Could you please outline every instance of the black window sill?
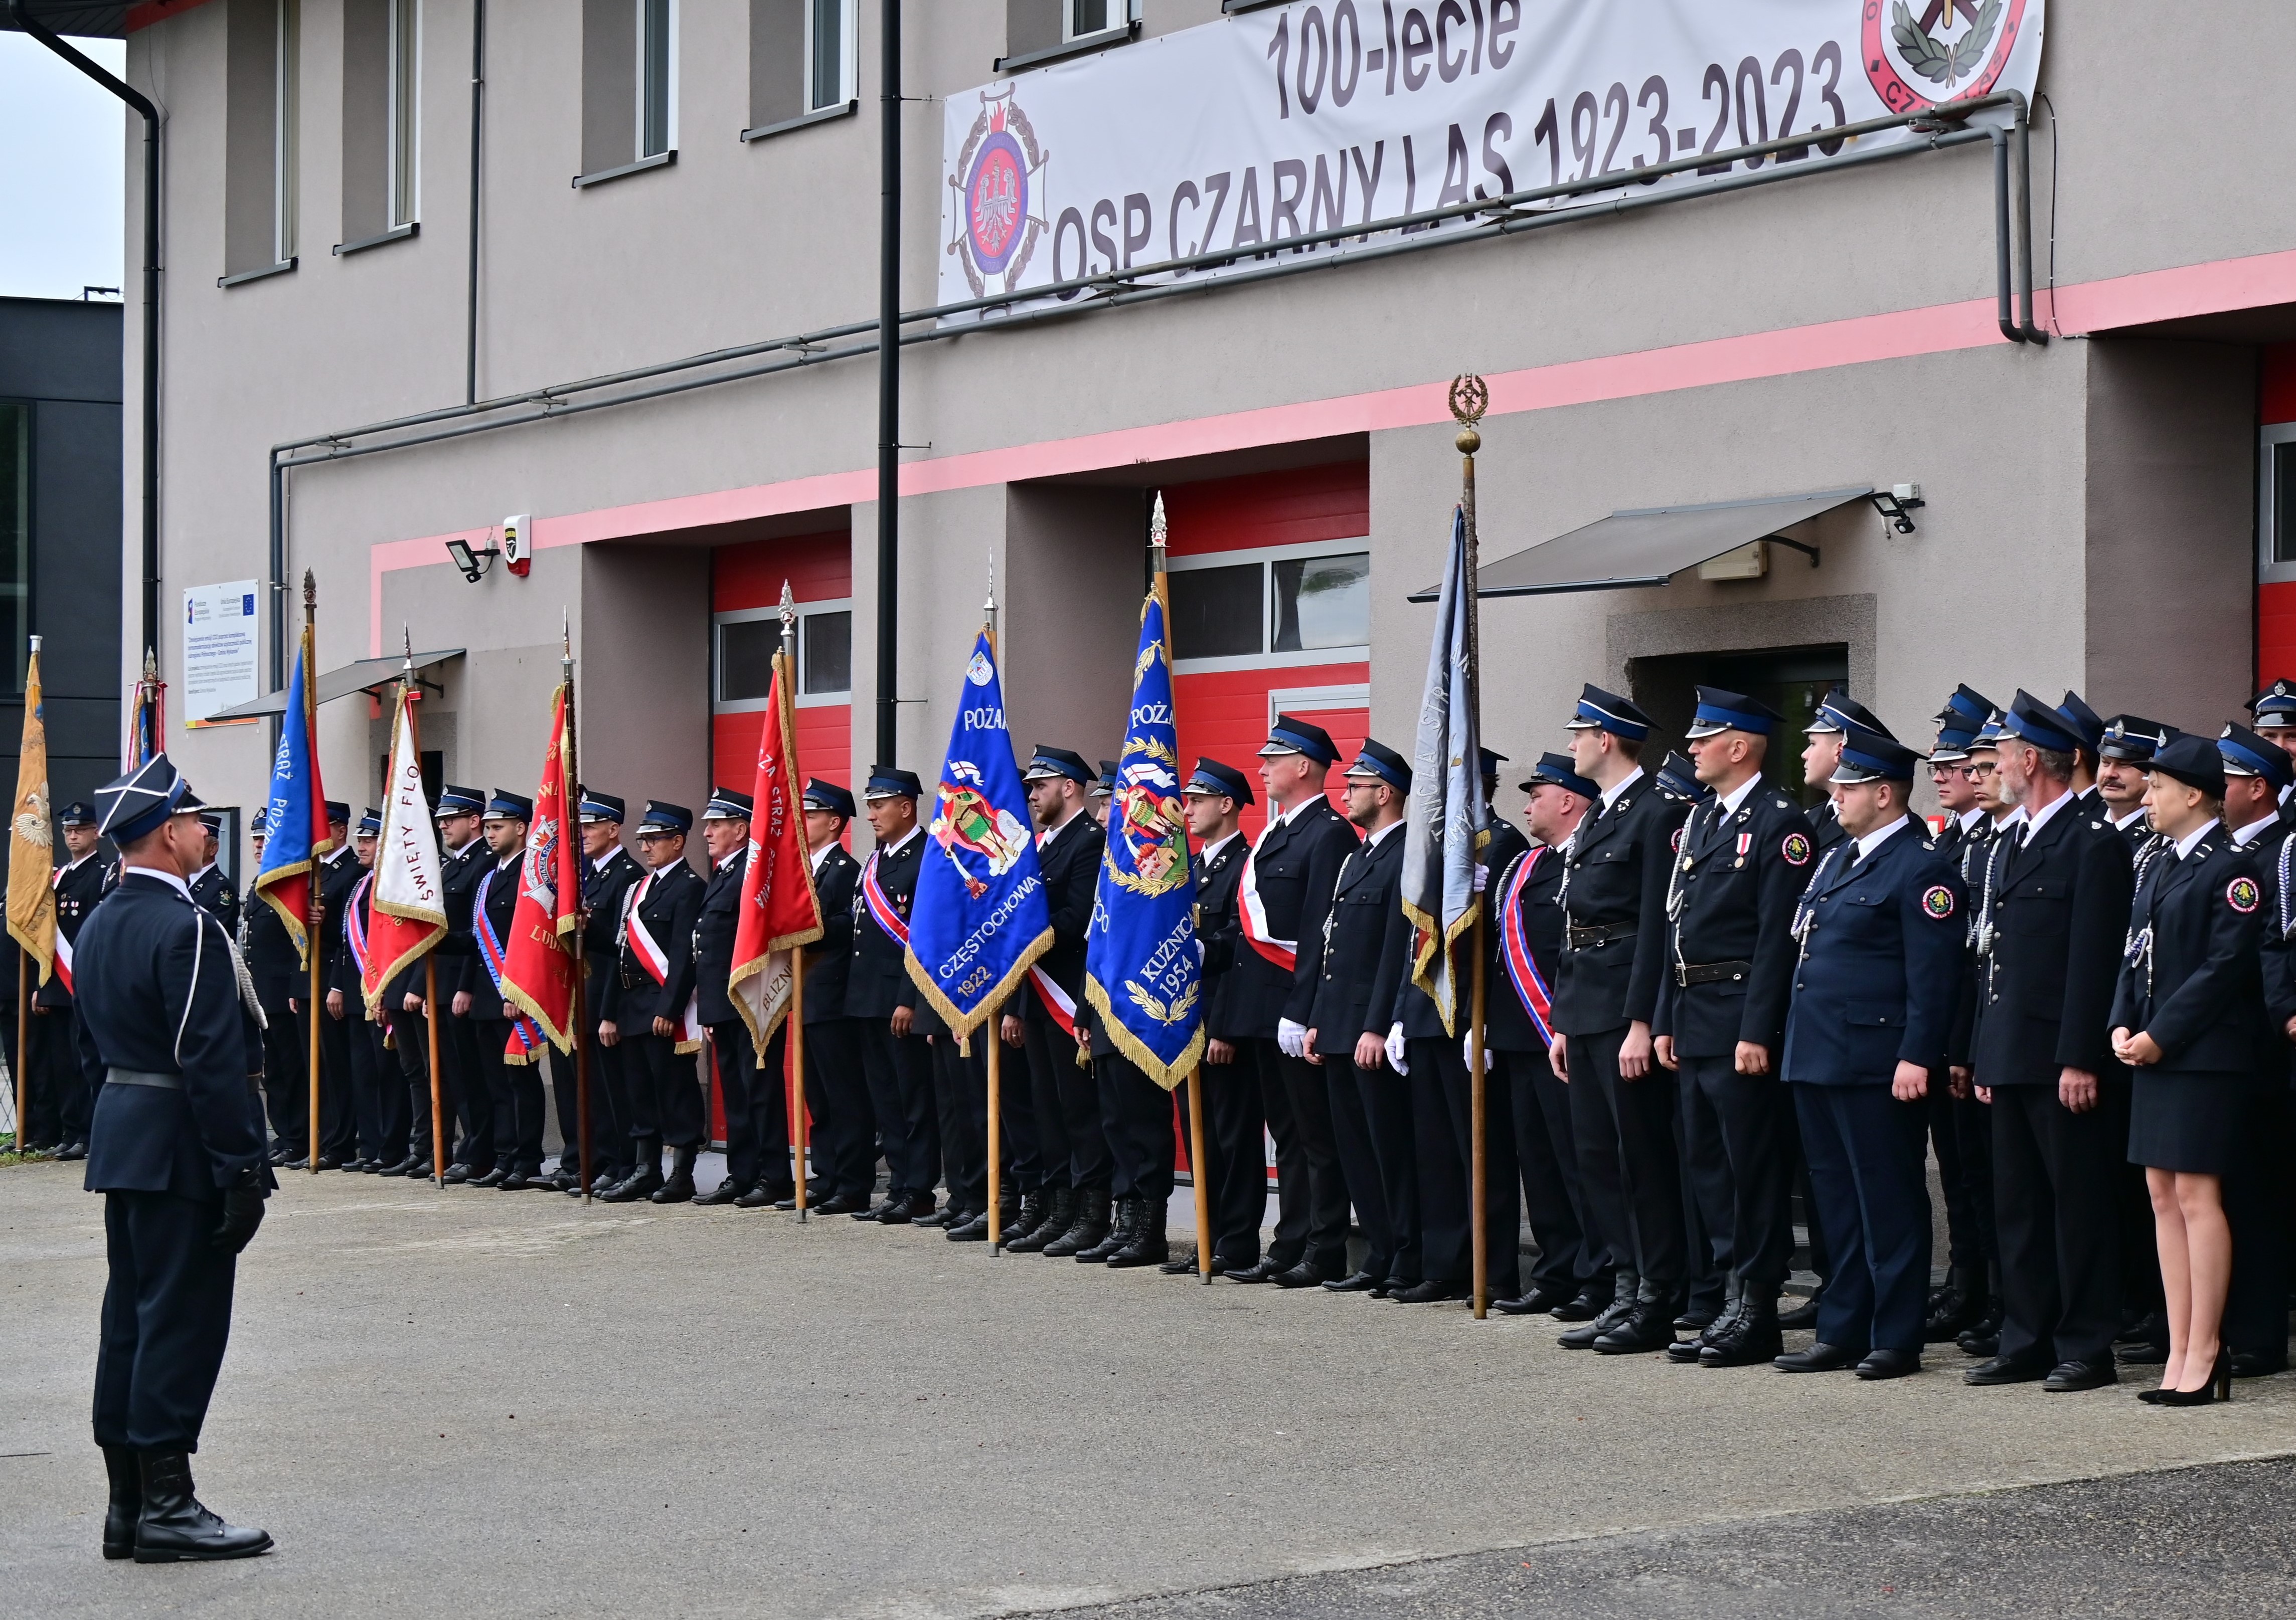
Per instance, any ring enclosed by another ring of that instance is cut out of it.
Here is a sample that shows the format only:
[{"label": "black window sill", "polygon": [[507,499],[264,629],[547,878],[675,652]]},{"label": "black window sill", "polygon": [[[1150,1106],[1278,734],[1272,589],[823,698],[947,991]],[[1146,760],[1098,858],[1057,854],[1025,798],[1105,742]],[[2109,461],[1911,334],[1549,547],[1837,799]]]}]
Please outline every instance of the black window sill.
[{"label": "black window sill", "polygon": [[859,102],[856,99],[833,104],[790,119],[742,131],[739,139],[744,143],[759,141],[815,125],[836,120],[857,114]]},{"label": "black window sill", "polygon": [[419,234],[419,222],[411,222],[392,228],[385,232],[354,241],[335,244],[332,250],[333,256],[345,256],[395,241],[411,239]]},{"label": "black window sill", "polygon": [[1232,15],[1249,12],[1283,3],[1287,0],[1222,0],[1222,10],[1224,13]]},{"label": "black window sill", "polygon": [[674,165],[677,151],[673,149],[630,163],[573,177],[570,184],[577,189],[585,189],[651,169]]},{"label": "black window sill", "polygon": [[1054,46],[996,60],[992,71],[1004,75],[1129,42],[1139,35],[1140,22],[1132,20],[1087,35],[1078,37]]},{"label": "black window sill", "polygon": [[230,288],[282,274],[293,272],[298,266],[300,258],[297,256],[275,264],[218,277],[217,282],[217,288]]}]

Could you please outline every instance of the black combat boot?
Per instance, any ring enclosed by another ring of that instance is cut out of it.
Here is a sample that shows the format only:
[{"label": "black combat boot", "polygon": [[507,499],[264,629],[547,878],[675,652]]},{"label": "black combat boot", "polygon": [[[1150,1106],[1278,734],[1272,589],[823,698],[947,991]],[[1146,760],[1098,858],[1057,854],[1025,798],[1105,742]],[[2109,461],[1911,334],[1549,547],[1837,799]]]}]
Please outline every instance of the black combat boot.
[{"label": "black combat boot", "polygon": [[[1747,1307],[1747,1302],[1736,1279],[1729,1280],[1723,1310],[1713,1320],[1697,1330],[1691,1338],[1675,1341],[1665,1348],[1669,1359],[1678,1363],[1697,1362],[1704,1347],[1734,1325]],[[1682,1325],[1678,1318],[1676,1326],[1678,1330]]]},{"label": "black combat boot", "polygon": [[1007,1252],[1031,1253],[1040,1251],[1065,1233],[1076,1215],[1076,1192],[1072,1188],[1056,1186],[1052,1189],[1044,1201],[1039,1220],[1035,1225],[1012,1238],[1003,1246]]},{"label": "black combat boot", "polygon": [[102,1533],[102,1557],[114,1560],[129,1559],[135,1552],[136,1529],[142,1508],[141,1473],[136,1452],[123,1446],[106,1446],[102,1449],[108,1474],[109,1495]]},{"label": "black combat boot", "polygon": [[1737,1314],[1720,1330],[1710,1335],[1697,1354],[1698,1364],[1710,1369],[1769,1363],[1782,1353],[1782,1338],[1774,1289],[1764,1287],[1749,1289]]},{"label": "black combat boot", "polygon": [[660,1142],[653,1139],[645,1139],[637,1142],[634,1166],[630,1173],[601,1196],[603,1201],[619,1203],[635,1201],[648,1198],[663,1185],[660,1159]]},{"label": "black combat boot", "polygon": [[1931,1344],[1951,1342],[1984,1314],[1988,1297],[1982,1272],[1975,1268],[1956,1266],[1950,1269],[1945,1285],[1931,1295],[1924,1327],[1923,1342]]},{"label": "black combat boot", "polygon": [[138,1454],[142,1507],[135,1532],[133,1557],[137,1563],[213,1560],[254,1556],[271,1550],[273,1540],[264,1530],[230,1526],[197,1501],[186,1453],[146,1452]]},{"label": "black combat boot", "polygon": [[1557,1343],[1565,1349],[1591,1349],[1596,1338],[1625,1321],[1634,1309],[1638,1297],[1639,1280],[1632,1272],[1621,1270],[1616,1274],[1612,1299],[1598,1314],[1558,1336]]},{"label": "black combat boot", "polygon": [[1116,1221],[1098,1242],[1077,1252],[1073,1257],[1080,1264],[1104,1264],[1131,1241],[1144,1216],[1144,1199],[1129,1193],[1118,1201]]},{"label": "black combat boot", "polygon": [[1110,1269],[1124,1269],[1167,1264],[1171,1256],[1167,1237],[1168,1206],[1165,1199],[1144,1197],[1136,1200],[1137,1210],[1130,1239],[1106,1260]]},{"label": "black combat boot", "polygon": [[999,1240],[1002,1247],[1008,1248],[1045,1223],[1049,1201],[1046,1192],[1040,1190],[1031,1190],[1023,1195],[1017,1208],[1000,1223]]},{"label": "black combat boot", "polygon": [[1111,1189],[1103,1183],[1078,1188],[1075,1196],[1075,1214],[1067,1230],[1045,1246],[1042,1252],[1052,1256],[1073,1256],[1102,1241],[1111,1230]]},{"label": "black combat boot", "polygon": [[691,1145],[674,1148],[673,1166],[668,1179],[656,1190],[650,1195],[651,1201],[657,1204],[669,1204],[692,1201],[695,1195],[693,1174],[699,1150]]}]

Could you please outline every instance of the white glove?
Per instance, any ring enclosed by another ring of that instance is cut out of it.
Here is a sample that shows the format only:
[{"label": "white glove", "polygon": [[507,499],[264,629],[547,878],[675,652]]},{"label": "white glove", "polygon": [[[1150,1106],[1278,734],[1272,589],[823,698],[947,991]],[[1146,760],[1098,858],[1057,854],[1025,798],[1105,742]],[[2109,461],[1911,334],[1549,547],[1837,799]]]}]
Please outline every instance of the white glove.
[{"label": "white glove", "polygon": [[1472,891],[1479,895],[1486,892],[1489,880],[1489,870],[1486,864],[1479,863],[1473,867]]},{"label": "white glove", "polygon": [[1304,1025],[1288,1019],[1279,1019],[1277,1038],[1280,1049],[1285,1055],[1297,1059],[1304,1058],[1306,1029]]},{"label": "white glove", "polygon": [[[1463,1060],[1472,1073],[1472,1035],[1462,1035],[1462,1051]],[[1483,1054],[1483,1068],[1486,1075],[1493,1070],[1493,1055],[1487,1046]]]},{"label": "white glove", "polygon": [[1402,1022],[1396,1021],[1386,1036],[1385,1050],[1390,1067],[1398,1075],[1407,1075],[1409,1071],[1406,1057],[1406,1045]]}]

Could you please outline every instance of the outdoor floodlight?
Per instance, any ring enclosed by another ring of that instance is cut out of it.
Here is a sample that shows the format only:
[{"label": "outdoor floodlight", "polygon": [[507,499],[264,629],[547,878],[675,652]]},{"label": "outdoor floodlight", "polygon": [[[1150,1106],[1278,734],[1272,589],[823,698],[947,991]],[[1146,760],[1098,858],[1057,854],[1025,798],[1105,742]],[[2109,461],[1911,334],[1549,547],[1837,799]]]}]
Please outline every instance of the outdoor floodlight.
[{"label": "outdoor floodlight", "polygon": [[501,552],[498,547],[490,545],[474,551],[464,539],[457,537],[447,540],[445,544],[452,560],[467,582],[476,583],[481,579]]}]

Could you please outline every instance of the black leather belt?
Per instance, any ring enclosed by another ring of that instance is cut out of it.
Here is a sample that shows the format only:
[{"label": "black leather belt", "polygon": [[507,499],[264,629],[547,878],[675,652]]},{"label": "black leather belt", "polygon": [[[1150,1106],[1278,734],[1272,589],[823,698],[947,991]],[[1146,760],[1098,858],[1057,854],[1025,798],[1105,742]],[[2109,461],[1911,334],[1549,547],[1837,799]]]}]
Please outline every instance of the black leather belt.
[{"label": "black leather belt", "polygon": [[1575,951],[1594,948],[1616,940],[1633,937],[1638,931],[1638,925],[1633,922],[1581,927],[1574,925],[1566,926],[1564,942],[1567,948]]},{"label": "black leather belt", "polygon": [[1742,960],[1705,964],[1676,964],[1674,970],[1677,985],[1682,986],[1722,982],[1742,982],[1750,975],[1751,964]]},{"label": "black leather belt", "polygon": [[638,988],[641,985],[652,983],[651,978],[642,975],[634,975],[626,971],[622,971],[618,974],[621,988],[627,990]]},{"label": "black leather belt", "polygon": [[141,1086],[157,1089],[181,1091],[186,1088],[181,1074],[167,1074],[109,1068],[106,1074],[106,1084]]}]

